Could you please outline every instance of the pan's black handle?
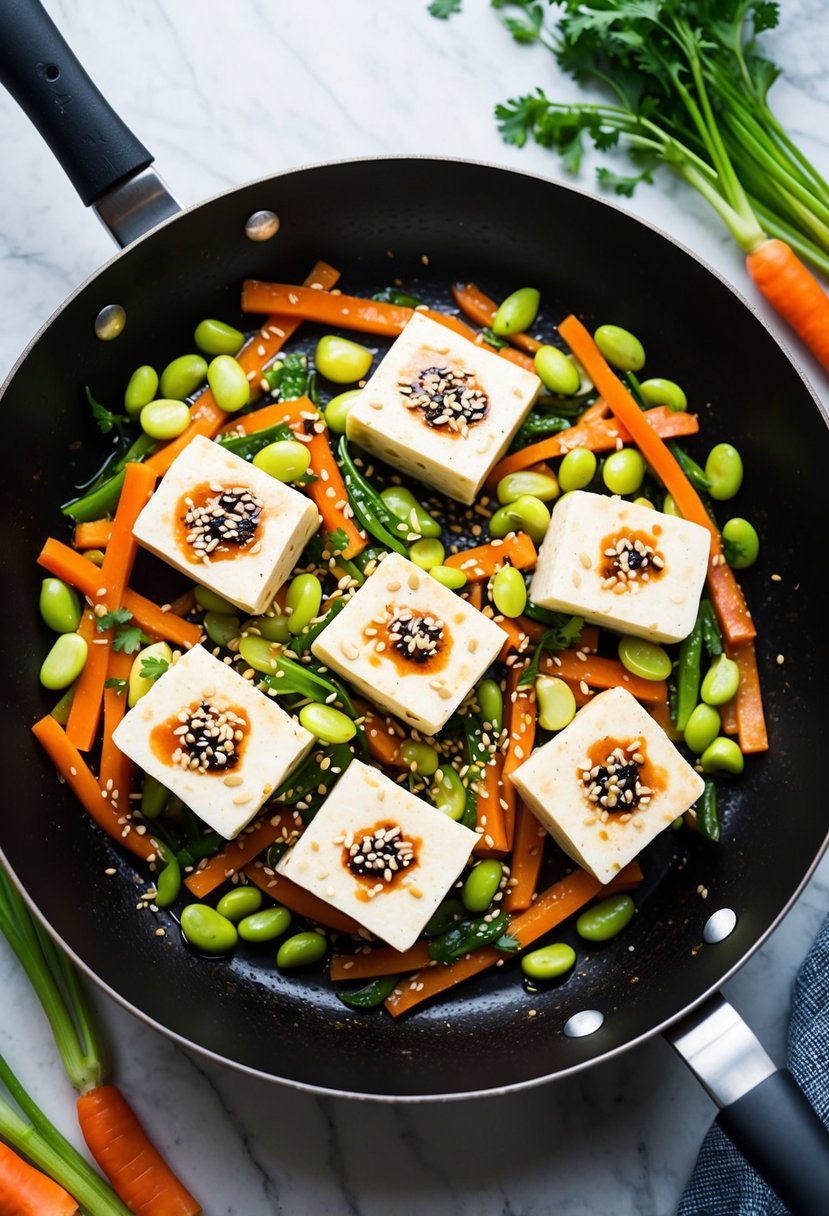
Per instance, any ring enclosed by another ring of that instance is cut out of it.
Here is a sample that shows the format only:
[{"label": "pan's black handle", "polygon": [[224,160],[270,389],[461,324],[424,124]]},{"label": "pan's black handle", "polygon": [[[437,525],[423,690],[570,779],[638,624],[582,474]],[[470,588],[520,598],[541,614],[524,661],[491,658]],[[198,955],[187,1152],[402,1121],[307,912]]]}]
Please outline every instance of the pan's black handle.
[{"label": "pan's black handle", "polygon": [[134,187],[122,202],[114,198],[122,186],[138,178],[152,164],[153,156],[120,119],[91,80],[38,0],[0,0],[0,80],[42,134],[86,206],[94,206],[117,241],[123,245],[180,208],[155,174],[137,191]]},{"label": "pan's black handle", "polygon": [[794,1216],[825,1216],[829,1211],[829,1133],[790,1072],[776,1066],[735,1009],[719,993],[666,1032],[666,1036],[721,1108],[716,1121],[756,1171],[775,1191]]}]

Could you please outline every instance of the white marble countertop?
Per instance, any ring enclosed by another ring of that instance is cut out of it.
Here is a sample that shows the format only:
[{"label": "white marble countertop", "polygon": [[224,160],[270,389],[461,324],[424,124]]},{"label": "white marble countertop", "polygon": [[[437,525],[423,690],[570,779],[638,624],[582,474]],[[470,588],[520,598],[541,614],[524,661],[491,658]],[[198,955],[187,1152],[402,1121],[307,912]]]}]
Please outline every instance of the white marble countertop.
[{"label": "white marble countertop", "polygon": [[[316,1097],[246,1077],[182,1050],[97,993],[95,998],[115,1050],[121,1084],[209,1216],[369,1216],[447,1214],[454,1216],[668,1216],[673,1211],[715,1107],[661,1038],[574,1078],[514,1095],[462,1103],[388,1106]],[[502,144],[491,116],[494,103],[543,83],[561,97],[577,94],[542,50],[513,45],[484,0],[464,0],[464,12],[445,24],[426,15],[426,0],[177,1],[48,0],[47,7],[104,93],[155,154],[159,171],[185,205],[271,171],[347,156],[402,153],[453,155],[496,162],[555,178],[563,177],[556,158],[534,147],[520,151]],[[113,252],[109,237],[80,203],[33,129],[5,95],[0,95],[0,379],[61,300]],[[829,906],[829,857],[824,858],[795,907],[725,991],[782,1064],[791,981]],[[784,6],[784,29],[767,40],[774,57],[788,69],[772,94],[777,112],[817,163],[829,171],[828,7],[819,0],[792,0]],[[0,1049],[17,1066],[24,1081],[76,1143],[73,1101],[40,1011],[15,961],[0,942],[0,980],[3,996]],[[708,208],[671,180],[660,178],[658,186],[642,189],[628,207],[688,245],[751,297],[741,255]],[[829,381],[792,341],[792,351],[825,403],[829,403]],[[592,170],[579,180],[590,189]]]}]

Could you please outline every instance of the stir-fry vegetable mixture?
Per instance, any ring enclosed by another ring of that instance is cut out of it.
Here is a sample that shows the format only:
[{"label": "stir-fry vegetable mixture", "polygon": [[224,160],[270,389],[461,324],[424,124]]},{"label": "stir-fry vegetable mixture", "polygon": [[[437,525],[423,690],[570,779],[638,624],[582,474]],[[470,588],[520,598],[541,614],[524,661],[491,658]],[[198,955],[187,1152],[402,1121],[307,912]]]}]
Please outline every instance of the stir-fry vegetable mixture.
[{"label": "stir-fry vegetable mixture", "polygon": [[[467,978],[519,955],[515,979],[535,991],[572,971],[577,953],[555,930],[573,916],[578,941],[604,942],[630,923],[650,844],[674,827],[720,839],[716,791],[767,745],[752,622],[737,577],[759,557],[756,529],[731,509],[744,475],[738,449],[726,441],[707,447],[684,389],[647,364],[644,342],[610,318],[591,334],[574,315],[555,324],[534,286],[495,301],[474,283],[455,284],[437,308],[395,285],[365,297],[348,294],[335,268],[319,262],[304,284],[244,282],[241,307],[254,332],[211,318],[195,326],[193,349],[158,370],[148,362],[126,378],[122,408],[101,405],[87,389],[94,421],[117,440],[105,470],[63,510],[63,526],[42,547],[41,615],[56,637],[41,666],[40,683],[60,697],[32,731],[98,827],[136,856],[150,885],[142,900],[166,933],[177,922],[189,947],[211,957],[243,949],[285,972],[324,967],[345,1006],[402,1015]],[[182,574],[180,598],[161,604],[131,584],[138,546]]]}]

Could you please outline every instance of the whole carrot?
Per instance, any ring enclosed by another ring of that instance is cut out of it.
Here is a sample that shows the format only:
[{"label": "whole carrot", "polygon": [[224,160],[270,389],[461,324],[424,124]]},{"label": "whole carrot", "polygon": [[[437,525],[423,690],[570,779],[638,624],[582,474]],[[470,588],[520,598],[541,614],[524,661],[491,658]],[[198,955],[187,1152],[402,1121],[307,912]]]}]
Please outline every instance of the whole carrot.
[{"label": "whole carrot", "polygon": [[746,266],[750,276],[760,292],[782,318],[786,321],[819,361],[825,370],[829,371],[829,296],[815,276],[787,243],[777,238],[771,238],[760,242],[746,257]]},{"label": "whole carrot", "polygon": [[67,1191],[42,1172],[33,1167],[6,1145],[0,1141],[0,1213],[4,1216],[74,1216],[78,1211],[78,1204]]}]

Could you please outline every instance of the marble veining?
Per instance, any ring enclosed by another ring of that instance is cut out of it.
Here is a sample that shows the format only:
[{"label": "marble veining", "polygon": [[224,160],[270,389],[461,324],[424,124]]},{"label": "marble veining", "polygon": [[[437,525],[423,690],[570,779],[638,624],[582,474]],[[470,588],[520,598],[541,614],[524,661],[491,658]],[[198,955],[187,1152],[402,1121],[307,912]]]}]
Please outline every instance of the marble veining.
[{"label": "marble veining", "polygon": [[[671,1216],[715,1108],[661,1038],[586,1073],[515,1095],[424,1106],[386,1105],[320,1097],[258,1081],[184,1051],[96,992],[96,1004],[115,1053],[115,1073],[187,1184],[202,1199],[207,1216],[642,1216]],[[271,171],[347,156],[428,153],[492,161],[558,180],[565,177],[556,159],[537,148],[518,150],[502,144],[490,115],[496,102],[542,84],[564,99],[578,93],[539,48],[519,48],[502,32],[486,0],[464,0],[462,15],[444,23],[428,17],[425,0],[308,0],[289,4],[284,0],[179,0],[174,6],[155,0],[47,0],[47,6],[100,87],[154,153],[158,170],[185,205]],[[82,206],[29,122],[4,94],[0,97],[0,378],[55,307],[114,251],[108,236]],[[726,995],[745,1014],[775,1060],[783,1061],[790,983],[829,906],[829,857],[823,859],[793,911],[726,988]],[[829,170],[829,9],[822,0],[790,0],[768,49],[788,70],[771,95],[777,112],[824,171]],[[79,1147],[72,1095],[35,1000],[4,942],[0,944],[0,1048],[60,1126]],[[696,251],[751,299],[739,252],[705,204],[665,175],[625,206]],[[764,307],[752,299],[829,404],[829,382]],[[592,158],[578,183],[593,189]]]}]

